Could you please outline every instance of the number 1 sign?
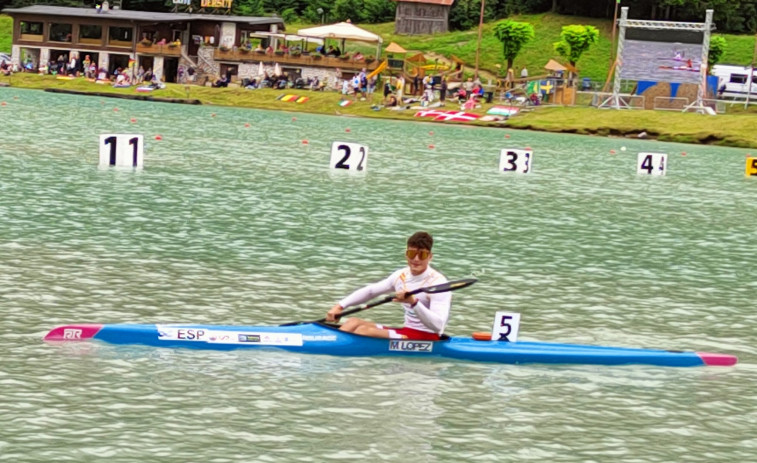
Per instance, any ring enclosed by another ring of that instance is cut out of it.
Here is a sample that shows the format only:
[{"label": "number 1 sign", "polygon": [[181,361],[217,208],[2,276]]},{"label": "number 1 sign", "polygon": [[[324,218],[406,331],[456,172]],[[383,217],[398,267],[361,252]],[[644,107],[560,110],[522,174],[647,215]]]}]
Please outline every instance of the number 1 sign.
[{"label": "number 1 sign", "polygon": [[144,147],[142,135],[128,134],[100,134],[99,159],[99,167],[105,167],[112,166],[141,168],[143,165],[143,155]]}]

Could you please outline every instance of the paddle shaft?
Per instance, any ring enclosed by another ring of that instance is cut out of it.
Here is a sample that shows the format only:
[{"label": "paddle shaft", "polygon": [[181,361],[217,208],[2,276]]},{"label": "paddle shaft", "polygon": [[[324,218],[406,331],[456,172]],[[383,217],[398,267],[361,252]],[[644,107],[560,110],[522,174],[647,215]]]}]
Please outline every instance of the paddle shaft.
[{"label": "paddle shaft", "polygon": [[[406,296],[418,294],[423,292],[428,293],[438,293],[452,291],[466,287],[476,282],[476,279],[463,279],[448,282],[432,286],[420,288],[406,292]],[[336,316],[337,319],[341,318],[345,316],[372,308],[393,301],[396,296],[388,296],[375,302],[359,306],[350,310],[344,311]],[[320,323],[327,322],[326,318],[315,321]]]}]

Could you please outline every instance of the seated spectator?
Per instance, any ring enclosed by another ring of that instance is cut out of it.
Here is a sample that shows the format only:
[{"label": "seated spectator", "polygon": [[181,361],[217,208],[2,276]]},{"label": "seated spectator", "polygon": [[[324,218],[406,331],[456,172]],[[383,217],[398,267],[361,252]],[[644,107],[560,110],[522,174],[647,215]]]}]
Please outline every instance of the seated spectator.
[{"label": "seated spectator", "polygon": [[260,86],[259,85],[256,79],[255,80],[254,78],[250,80],[245,87],[245,89],[251,89],[249,90],[256,89]]},{"label": "seated spectator", "polygon": [[364,60],[364,57],[362,53],[358,52],[356,52],[353,56],[353,60],[356,61],[360,61]]},{"label": "seated spectator", "polygon": [[467,100],[467,93],[464,87],[461,86],[458,90],[457,94],[458,102],[462,104],[463,103]]},{"label": "seated spectator", "polygon": [[533,93],[529,96],[529,100],[532,105],[537,106],[540,104],[540,99],[538,94],[537,93]]},{"label": "seated spectator", "polygon": [[12,73],[12,69],[9,63],[8,63],[4,60],[3,59],[1,63],[0,61],[0,74],[4,75],[5,76],[10,76]]},{"label": "seated spectator", "polygon": [[265,51],[262,46],[260,42],[258,42],[258,43],[254,50],[256,52],[263,52]]},{"label": "seated spectator", "polygon": [[273,47],[270,45],[266,48],[265,53],[268,55],[273,55],[274,51]]},{"label": "seated spectator", "polygon": [[398,102],[397,97],[393,94],[389,94],[386,99],[385,102],[385,106],[390,107],[394,107],[398,106]]},{"label": "seated spectator", "polygon": [[224,76],[216,80],[212,85],[212,87],[217,88],[219,88],[228,87],[229,81],[226,75],[224,75]]}]

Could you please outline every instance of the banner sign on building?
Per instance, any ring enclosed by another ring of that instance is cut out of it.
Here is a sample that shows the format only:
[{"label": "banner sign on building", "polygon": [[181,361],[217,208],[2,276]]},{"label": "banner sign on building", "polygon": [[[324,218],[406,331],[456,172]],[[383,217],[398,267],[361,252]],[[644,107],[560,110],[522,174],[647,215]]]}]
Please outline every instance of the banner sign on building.
[{"label": "banner sign on building", "polygon": [[201,7],[206,8],[231,8],[233,0],[201,0]]}]

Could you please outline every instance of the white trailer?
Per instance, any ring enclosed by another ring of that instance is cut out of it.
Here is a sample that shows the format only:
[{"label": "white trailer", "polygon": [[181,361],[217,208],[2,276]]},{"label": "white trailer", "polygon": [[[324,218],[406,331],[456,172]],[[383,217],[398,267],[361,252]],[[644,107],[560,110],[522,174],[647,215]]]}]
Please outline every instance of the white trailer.
[{"label": "white trailer", "polygon": [[726,65],[714,65],[712,71],[712,75],[718,76],[718,97],[746,99],[749,94],[750,100],[754,99],[757,100],[757,69],[748,66]]}]

